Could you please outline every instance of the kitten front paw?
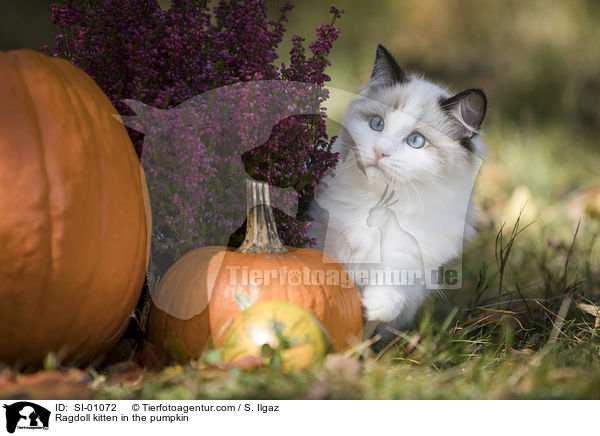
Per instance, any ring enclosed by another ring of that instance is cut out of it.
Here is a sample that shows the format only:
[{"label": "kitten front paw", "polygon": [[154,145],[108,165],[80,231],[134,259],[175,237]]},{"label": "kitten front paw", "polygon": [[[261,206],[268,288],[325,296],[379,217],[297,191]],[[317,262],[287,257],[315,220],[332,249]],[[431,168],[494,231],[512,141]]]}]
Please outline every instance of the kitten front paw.
[{"label": "kitten front paw", "polygon": [[397,318],[406,307],[406,297],[394,287],[381,285],[366,285],[362,291],[361,301],[366,311],[364,311],[366,320],[371,321],[390,322]]}]

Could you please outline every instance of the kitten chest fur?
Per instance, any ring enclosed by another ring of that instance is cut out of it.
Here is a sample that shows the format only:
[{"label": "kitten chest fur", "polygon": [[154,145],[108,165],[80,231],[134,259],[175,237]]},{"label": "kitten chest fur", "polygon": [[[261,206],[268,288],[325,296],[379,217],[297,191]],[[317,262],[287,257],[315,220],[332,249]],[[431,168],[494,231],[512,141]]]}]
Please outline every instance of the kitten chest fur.
[{"label": "kitten chest fur", "polygon": [[[402,250],[401,241],[393,236],[394,230],[393,222],[382,228],[367,226],[367,220],[370,211],[381,195],[381,188],[368,184],[363,173],[357,168],[336,170],[335,176],[327,178],[325,188],[318,193],[317,206],[328,211],[328,223],[317,221],[313,223],[312,235],[325,235],[324,250],[346,265],[365,263],[379,263],[383,262],[380,238],[382,233],[392,242],[397,239],[397,249]],[[454,189],[447,185],[444,190],[455,194],[442,195],[433,187],[421,186],[418,191],[407,186],[406,191],[398,190],[399,201],[391,207],[401,227],[418,241],[421,251],[425,267],[437,268],[461,253],[463,237],[470,237],[474,232],[471,223],[471,210],[467,205],[469,198],[464,196],[462,187]],[[456,185],[472,184],[471,180],[456,181]],[[366,168],[367,174],[377,170]],[[363,178],[363,183],[355,182]],[[315,210],[311,208],[309,215]]]}]

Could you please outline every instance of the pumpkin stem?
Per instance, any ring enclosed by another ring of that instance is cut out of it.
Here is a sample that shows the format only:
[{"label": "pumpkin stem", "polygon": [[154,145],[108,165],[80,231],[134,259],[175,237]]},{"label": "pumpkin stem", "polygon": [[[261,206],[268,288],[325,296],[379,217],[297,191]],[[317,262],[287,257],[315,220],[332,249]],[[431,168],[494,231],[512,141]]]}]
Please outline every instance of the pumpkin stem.
[{"label": "pumpkin stem", "polygon": [[278,237],[277,230],[271,206],[270,195],[270,188],[268,183],[261,182],[254,180],[246,180],[247,209],[247,225],[245,239],[241,246],[236,251],[240,253],[284,253],[289,252]]}]

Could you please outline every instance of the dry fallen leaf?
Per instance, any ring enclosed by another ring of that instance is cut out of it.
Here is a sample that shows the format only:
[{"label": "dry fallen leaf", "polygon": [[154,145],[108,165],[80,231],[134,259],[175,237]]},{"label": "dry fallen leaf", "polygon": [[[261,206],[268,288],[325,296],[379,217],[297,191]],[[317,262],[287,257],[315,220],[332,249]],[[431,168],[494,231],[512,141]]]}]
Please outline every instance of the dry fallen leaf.
[{"label": "dry fallen leaf", "polygon": [[577,377],[578,373],[576,369],[572,368],[558,368],[550,370],[547,376],[548,382],[552,383],[556,383],[567,382]]},{"label": "dry fallen leaf", "polygon": [[597,306],[592,304],[581,303],[577,303],[577,307],[584,312],[589,314],[595,317],[595,326],[596,328],[600,326],[600,307]]},{"label": "dry fallen leaf", "polygon": [[132,386],[140,382],[143,378],[144,370],[136,363],[132,361],[117,363],[108,368],[106,376],[106,383],[109,385],[116,385],[123,384]]},{"label": "dry fallen leaf", "polygon": [[263,364],[263,360],[261,357],[251,356],[246,356],[229,364],[230,367],[235,367],[240,368],[246,370],[252,370],[261,367]]},{"label": "dry fallen leaf", "polygon": [[355,378],[360,374],[361,366],[357,359],[345,356],[341,354],[330,354],[325,357],[324,365],[324,369],[343,378]]},{"label": "dry fallen leaf", "polygon": [[581,310],[596,317],[600,317],[600,307],[596,306],[592,304],[581,303],[577,303],[577,307]]},{"label": "dry fallen leaf", "polygon": [[90,381],[89,376],[77,369],[70,369],[67,371],[41,371],[31,374],[19,374],[15,376],[8,374],[0,376],[0,399],[31,399],[44,400],[87,399],[91,395],[85,384]]}]

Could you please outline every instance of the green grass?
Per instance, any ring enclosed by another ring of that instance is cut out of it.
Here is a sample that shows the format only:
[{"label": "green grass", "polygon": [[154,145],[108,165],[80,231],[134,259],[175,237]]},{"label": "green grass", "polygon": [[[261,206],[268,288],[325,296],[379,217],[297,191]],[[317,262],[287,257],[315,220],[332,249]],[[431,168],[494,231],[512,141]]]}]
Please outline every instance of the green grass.
[{"label": "green grass", "polygon": [[[376,355],[364,343],[345,355],[330,356],[322,367],[300,373],[284,374],[275,368],[264,368],[250,373],[220,365],[213,352],[187,365],[155,370],[123,367],[89,372],[88,386],[93,398],[178,399],[210,398],[221,399],[305,398],[426,399],[536,398],[543,399],[600,398],[600,315],[594,311],[600,304],[600,254],[597,241],[598,222],[578,212],[577,199],[586,186],[599,182],[595,169],[600,167],[600,155],[593,149],[594,141],[576,138],[577,147],[567,148],[575,139],[561,129],[536,129],[526,132],[510,127],[489,134],[490,153],[478,180],[476,198],[479,205],[480,234],[466,245],[463,260],[463,285],[461,290],[447,292],[445,298],[434,297],[425,306],[414,329],[398,333],[397,339]],[[131,378],[118,374],[132,371]]]}]

